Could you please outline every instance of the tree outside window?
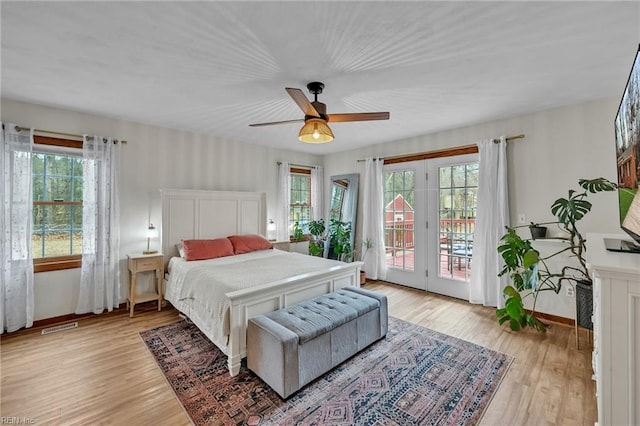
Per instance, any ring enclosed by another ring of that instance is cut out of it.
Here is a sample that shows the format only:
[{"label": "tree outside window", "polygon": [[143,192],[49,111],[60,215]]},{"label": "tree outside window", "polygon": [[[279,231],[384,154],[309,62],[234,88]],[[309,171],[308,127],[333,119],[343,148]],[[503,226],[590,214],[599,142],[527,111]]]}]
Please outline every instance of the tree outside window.
[{"label": "tree outside window", "polygon": [[290,234],[292,234],[296,221],[304,233],[308,233],[308,225],[311,220],[311,178],[310,174],[292,172],[290,176],[291,181],[290,200]]},{"label": "tree outside window", "polygon": [[38,153],[33,154],[33,200],[32,253],[34,259],[51,258],[65,256],[80,255],[82,242],[82,223],[83,159],[76,157]]}]

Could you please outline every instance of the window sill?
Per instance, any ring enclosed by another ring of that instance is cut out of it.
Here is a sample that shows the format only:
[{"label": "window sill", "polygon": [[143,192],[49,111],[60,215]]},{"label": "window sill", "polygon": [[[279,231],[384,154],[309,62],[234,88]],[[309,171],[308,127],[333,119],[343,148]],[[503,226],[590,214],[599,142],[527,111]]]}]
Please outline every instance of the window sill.
[{"label": "window sill", "polygon": [[80,268],[82,264],[81,256],[66,256],[68,257],[47,258],[39,259],[35,259],[33,263],[35,273],[77,268]]}]

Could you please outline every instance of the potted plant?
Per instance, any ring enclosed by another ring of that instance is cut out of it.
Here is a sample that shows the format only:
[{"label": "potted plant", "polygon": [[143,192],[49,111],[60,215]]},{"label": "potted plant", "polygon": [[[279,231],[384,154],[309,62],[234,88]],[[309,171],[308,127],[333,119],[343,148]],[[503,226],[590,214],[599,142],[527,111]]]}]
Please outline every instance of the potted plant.
[{"label": "potted plant", "polygon": [[545,238],[546,236],[547,231],[547,227],[541,225],[533,222],[529,222],[531,223],[528,225],[531,235],[532,239],[536,239]]},{"label": "potted plant", "polygon": [[300,225],[298,221],[295,221],[292,230],[292,242],[296,242],[297,243],[302,241],[304,237],[304,234]]},{"label": "potted plant", "polygon": [[312,235],[312,239],[309,243],[309,254],[313,256],[321,256],[324,251],[324,241],[322,237],[324,233],[326,228],[325,223],[323,219],[311,221],[308,226],[310,234]]},{"label": "potted plant", "polygon": [[335,219],[331,219],[328,236],[329,248],[329,258],[340,260],[344,262],[348,262],[351,260],[353,253],[353,248],[351,244],[351,222],[343,222]]},{"label": "potted plant", "polygon": [[[567,198],[559,198],[552,203],[551,212],[557,220],[540,224],[545,225],[557,224],[562,232],[561,239],[565,241],[566,246],[556,252],[544,257],[533,247],[531,241],[518,235],[516,229],[527,225],[507,228],[507,232],[501,239],[501,244],[497,249],[503,259],[505,264],[498,276],[508,274],[513,285],[508,285],[503,291],[505,298],[505,308],[497,309],[496,314],[500,324],[507,322],[512,330],[519,330],[528,326],[542,332],[548,327],[535,316],[535,309],[538,296],[542,291],[553,291],[559,293],[564,282],[568,284],[581,283],[577,288],[591,288],[591,278],[587,269],[585,256],[586,241],[576,225],[591,209],[592,205],[587,199],[589,194],[615,190],[618,186],[603,177],[589,180],[579,179],[579,185],[583,191],[569,190]],[[568,265],[563,267],[558,271],[551,271],[547,264],[547,260],[568,251],[572,257],[576,259],[577,264],[573,266]],[[578,318],[576,320],[579,325],[586,315],[590,321],[592,306],[577,306]],[[523,298],[533,297],[531,312],[527,312],[524,307]],[[576,296],[576,302],[583,298]]]},{"label": "potted plant", "polygon": [[[364,262],[369,249],[373,248],[373,242],[368,238],[363,241],[363,248],[364,248],[362,257],[362,261]],[[362,285],[366,284],[366,273],[364,269],[361,269],[360,278],[360,284]]]}]

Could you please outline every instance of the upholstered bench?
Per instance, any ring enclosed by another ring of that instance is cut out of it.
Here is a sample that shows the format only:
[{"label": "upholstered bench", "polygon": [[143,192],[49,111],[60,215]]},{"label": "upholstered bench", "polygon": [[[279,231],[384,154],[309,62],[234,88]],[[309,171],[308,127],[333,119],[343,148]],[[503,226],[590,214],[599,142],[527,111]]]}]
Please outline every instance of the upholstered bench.
[{"label": "upholstered bench", "polygon": [[282,397],[286,398],[313,380],[386,335],[388,326],[387,296],[374,292],[350,286],[337,291],[264,315],[259,315],[248,320],[247,339],[247,366]]}]

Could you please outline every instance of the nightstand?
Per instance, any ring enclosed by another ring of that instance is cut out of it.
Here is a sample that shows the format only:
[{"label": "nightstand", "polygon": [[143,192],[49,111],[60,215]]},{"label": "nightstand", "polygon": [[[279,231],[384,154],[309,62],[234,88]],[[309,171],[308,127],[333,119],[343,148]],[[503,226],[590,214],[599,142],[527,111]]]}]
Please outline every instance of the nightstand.
[{"label": "nightstand", "polygon": [[[153,300],[157,300],[159,312],[161,309],[162,295],[162,282],[164,271],[164,261],[163,254],[159,253],[153,254],[128,254],[128,266],[130,282],[130,288],[128,300],[130,311],[130,317],[133,317],[134,308],[137,303],[141,303]],[[156,284],[155,292],[136,295],[136,284],[137,272],[154,271]]]}]

